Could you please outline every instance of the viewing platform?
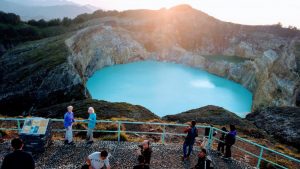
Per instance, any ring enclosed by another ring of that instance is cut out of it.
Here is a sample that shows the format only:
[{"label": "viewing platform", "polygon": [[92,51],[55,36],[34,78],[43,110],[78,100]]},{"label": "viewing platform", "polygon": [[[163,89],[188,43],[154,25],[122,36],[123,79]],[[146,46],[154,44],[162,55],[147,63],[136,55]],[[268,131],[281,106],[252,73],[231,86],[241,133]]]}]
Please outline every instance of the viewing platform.
[{"label": "viewing platform", "polygon": [[[112,156],[109,158],[112,169],[134,168],[132,167],[137,164],[137,152],[139,143],[130,142],[104,141],[95,141],[93,145],[88,145],[83,141],[76,141],[74,146],[68,145],[64,145],[62,141],[58,141],[56,140],[45,152],[34,156],[36,163],[36,169],[80,169],[85,162],[86,157],[90,154],[96,151],[107,150]],[[183,161],[181,160],[182,152],[182,145],[178,144],[168,144],[166,145],[154,143],[151,145],[153,152],[150,167],[153,169],[189,169],[195,166],[197,162],[197,155],[199,151],[199,147],[195,147],[194,151],[190,157],[190,160]],[[230,169],[237,169],[252,168],[250,167],[245,167],[248,165],[232,160],[229,161],[215,155],[215,153],[209,153],[212,154],[212,158],[215,168]],[[1,152],[0,155],[2,157],[6,154],[12,151],[10,148],[10,142],[6,142],[0,145]],[[0,162],[2,164],[2,159],[1,157]]]},{"label": "viewing platform", "polygon": [[[113,168],[132,168],[137,162],[137,152],[140,139],[152,138],[151,146],[153,151],[150,167],[156,169],[189,169],[196,165],[197,159],[197,155],[200,150],[199,142],[203,139],[204,130],[209,128],[208,142],[206,146],[208,153],[214,167],[222,169],[263,168],[269,166],[286,169],[289,168],[300,168],[300,160],[269,148],[242,137],[236,136],[236,142],[233,146],[232,155],[233,158],[227,159],[222,158],[216,151],[216,146],[220,140],[219,138],[223,131],[215,127],[204,125],[197,125],[199,135],[196,139],[193,152],[189,160],[181,161],[182,153],[182,148],[183,138],[187,135],[183,133],[183,129],[189,125],[185,124],[164,123],[152,122],[115,121],[107,120],[98,120],[97,124],[105,126],[114,125],[115,127],[109,128],[105,128],[98,130],[94,130],[95,134],[101,133],[106,134],[98,137],[92,145],[87,144],[83,140],[86,130],[78,128],[78,125],[87,123],[85,120],[77,120],[73,132],[76,133],[81,133],[81,137],[75,134],[75,145],[64,145],[63,137],[56,137],[52,138],[52,143],[46,148],[44,152],[33,154],[37,168],[45,168],[49,169],[53,168],[80,168],[84,163],[87,156],[93,152],[105,150],[112,154],[110,161]],[[0,130],[5,131],[14,131],[17,135],[20,131],[26,118],[0,118],[1,125]],[[49,119],[51,122],[52,132],[58,134],[65,131],[62,127],[63,119]],[[0,163],[2,163],[3,157],[12,150],[10,146],[10,141],[6,140],[4,143],[0,144]],[[137,140],[130,142],[123,138],[125,134],[132,135]],[[105,141],[100,139],[110,134],[112,141]]]}]

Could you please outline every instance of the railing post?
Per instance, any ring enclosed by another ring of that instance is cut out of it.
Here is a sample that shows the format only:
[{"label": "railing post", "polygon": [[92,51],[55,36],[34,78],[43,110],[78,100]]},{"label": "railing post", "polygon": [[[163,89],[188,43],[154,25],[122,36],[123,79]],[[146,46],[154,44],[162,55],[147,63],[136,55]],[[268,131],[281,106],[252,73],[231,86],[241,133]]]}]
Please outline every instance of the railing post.
[{"label": "railing post", "polygon": [[162,144],[166,143],[165,142],[165,125],[163,125],[163,129],[162,140]]},{"label": "railing post", "polygon": [[210,150],[212,142],[212,137],[213,133],[212,135],[213,131],[213,127],[211,125],[210,127],[208,139],[207,149]]},{"label": "railing post", "polygon": [[260,168],[260,164],[262,159],[263,153],[264,148],[262,147],[261,146],[260,153],[257,164],[256,168],[260,169],[258,168]]},{"label": "railing post", "polygon": [[118,143],[120,143],[121,129],[121,121],[118,121]]},{"label": "railing post", "polygon": [[18,118],[17,121],[18,133],[20,132],[20,122]]}]

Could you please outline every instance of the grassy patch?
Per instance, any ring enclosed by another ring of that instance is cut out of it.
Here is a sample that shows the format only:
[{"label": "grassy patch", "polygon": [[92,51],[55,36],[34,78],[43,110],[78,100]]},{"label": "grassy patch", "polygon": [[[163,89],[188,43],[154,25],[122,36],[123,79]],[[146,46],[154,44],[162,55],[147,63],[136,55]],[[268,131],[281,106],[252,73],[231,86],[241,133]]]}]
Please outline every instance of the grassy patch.
[{"label": "grassy patch", "polygon": [[[69,53],[68,49],[65,43],[65,40],[66,36],[57,36],[59,37],[55,37],[39,41],[28,43],[17,48],[16,50],[12,51],[13,52],[18,52],[20,51],[23,58],[24,62],[20,68],[19,66],[19,71],[23,73],[20,75],[18,81],[20,81],[35,73],[44,71],[47,72],[51,71],[55,67],[67,61],[67,56],[68,58]],[[29,50],[22,52],[22,49],[29,47],[30,49],[30,46],[38,46],[35,48],[32,49],[34,50]]]},{"label": "grassy patch", "polygon": [[[115,135],[108,135],[101,138],[101,140],[108,141],[118,141],[118,134],[113,134]],[[120,135],[120,141],[128,141],[128,136],[126,134],[122,133]]]}]

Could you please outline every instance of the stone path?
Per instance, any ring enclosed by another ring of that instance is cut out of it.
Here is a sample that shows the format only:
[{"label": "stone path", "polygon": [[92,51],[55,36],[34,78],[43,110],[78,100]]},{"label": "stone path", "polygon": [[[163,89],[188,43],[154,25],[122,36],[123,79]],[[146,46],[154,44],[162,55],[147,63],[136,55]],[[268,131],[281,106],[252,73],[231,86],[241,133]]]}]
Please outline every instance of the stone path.
[{"label": "stone path", "polygon": [[[137,156],[138,143],[126,142],[122,142],[119,144],[113,141],[97,141],[92,145],[87,145],[82,141],[76,142],[76,146],[63,145],[63,141],[54,141],[52,145],[42,154],[34,155],[36,162],[36,169],[79,169],[84,163],[86,157],[90,154],[95,151],[107,150],[111,155],[110,162],[113,169],[119,169],[132,168],[137,162]],[[169,144],[165,145],[159,144],[152,144],[152,149],[153,151],[150,168],[155,169],[189,169],[193,167],[196,163],[197,158],[196,155],[200,150],[196,147],[193,154],[191,156],[189,161],[181,161],[182,150],[182,146],[178,144]],[[244,168],[246,167],[237,162],[232,162],[228,163],[219,157],[213,152],[211,152],[212,159],[216,165],[215,168],[230,169],[237,169]],[[0,164],[2,162],[4,155],[11,151],[8,141],[0,145]]]}]

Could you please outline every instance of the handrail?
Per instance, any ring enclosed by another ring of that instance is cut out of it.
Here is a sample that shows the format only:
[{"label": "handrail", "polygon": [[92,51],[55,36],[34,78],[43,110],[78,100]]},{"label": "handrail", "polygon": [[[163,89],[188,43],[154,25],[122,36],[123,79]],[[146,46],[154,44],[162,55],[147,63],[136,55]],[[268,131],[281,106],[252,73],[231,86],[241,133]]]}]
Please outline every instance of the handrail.
[{"label": "handrail", "polygon": [[[165,142],[165,136],[168,135],[184,136],[187,134],[181,133],[174,133],[166,132],[166,126],[183,127],[189,126],[186,124],[177,124],[169,123],[147,122],[139,122],[123,121],[101,120],[97,120],[96,123],[113,123],[118,125],[117,130],[94,130],[94,132],[98,132],[117,133],[119,143],[121,140],[121,133],[142,134],[148,134],[161,135],[162,144],[166,143]],[[259,156],[242,148],[235,145],[232,146],[236,148],[243,152],[248,154],[258,159],[256,167],[259,168],[261,163],[261,161],[265,161],[284,169],[286,169],[286,167],[269,160],[263,157],[263,153],[266,151],[269,151],[276,154],[286,158],[289,160],[293,161],[300,164],[300,160],[269,148],[254,142],[238,136],[236,136],[237,140],[256,146],[260,148]],[[123,124],[135,124],[158,125],[163,127],[162,132],[152,132],[132,131],[121,130],[122,125]],[[216,131],[227,133],[215,127],[202,125],[196,125],[197,128],[209,128],[208,145],[207,147],[210,149],[213,140],[222,141],[212,135],[215,130]],[[0,128],[0,130],[12,130],[20,132],[21,128],[20,121],[24,121],[26,119],[24,118],[0,118],[0,121],[17,121],[17,128]],[[75,122],[84,123],[88,123],[88,121],[86,120],[81,120],[77,119],[79,120],[75,120]],[[62,122],[65,120],[61,119],[51,119],[51,121],[58,122]],[[53,131],[58,132],[66,131],[63,129],[53,129]],[[79,131],[87,131],[85,130],[74,129],[76,130],[72,130],[76,132]]]},{"label": "handrail", "polygon": [[[239,139],[237,140],[240,140],[256,146],[261,148],[265,150],[268,150],[269,151],[285,157],[297,162],[300,163],[300,160],[295,158],[282,153],[271,149],[261,145],[252,141],[242,138],[238,136],[235,137]],[[219,129],[214,127],[214,129],[224,133],[227,133]]]}]

